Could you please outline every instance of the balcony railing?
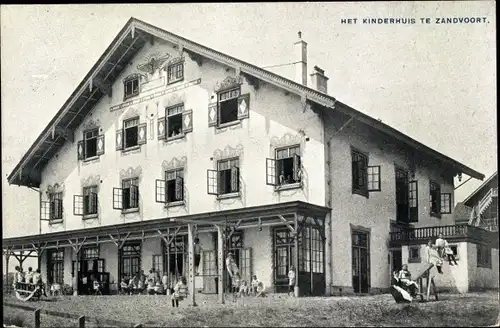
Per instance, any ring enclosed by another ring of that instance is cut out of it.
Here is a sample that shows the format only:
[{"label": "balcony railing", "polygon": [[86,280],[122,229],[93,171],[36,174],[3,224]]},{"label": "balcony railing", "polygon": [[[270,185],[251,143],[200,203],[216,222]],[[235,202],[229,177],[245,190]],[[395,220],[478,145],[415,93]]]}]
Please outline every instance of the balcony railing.
[{"label": "balcony railing", "polygon": [[457,224],[455,225],[437,226],[416,228],[412,227],[400,228],[399,231],[390,232],[390,241],[392,245],[413,244],[419,244],[426,243],[430,240],[434,241],[441,233],[444,239],[456,242],[463,241],[488,242],[486,243],[496,242],[498,245],[498,235],[484,229],[466,224]]}]

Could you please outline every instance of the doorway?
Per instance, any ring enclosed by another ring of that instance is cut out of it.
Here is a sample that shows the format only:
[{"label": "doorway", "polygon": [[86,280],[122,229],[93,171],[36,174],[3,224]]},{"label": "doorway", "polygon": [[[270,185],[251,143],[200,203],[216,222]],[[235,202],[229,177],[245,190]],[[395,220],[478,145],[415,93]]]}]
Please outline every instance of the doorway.
[{"label": "doorway", "polygon": [[352,279],[353,289],[355,293],[368,293],[370,288],[370,271],[369,242],[369,233],[362,231],[352,231],[351,239],[352,241]]},{"label": "doorway", "polygon": [[392,274],[394,271],[398,271],[401,269],[402,265],[402,252],[401,248],[397,248],[399,249],[394,249],[390,250],[390,261],[390,272],[392,278]]},{"label": "doorway", "polygon": [[396,203],[397,205],[396,212],[397,210],[396,217],[397,222],[405,223],[409,223],[409,189],[408,172],[400,168],[396,168],[395,176],[396,175],[395,181],[396,187]]}]

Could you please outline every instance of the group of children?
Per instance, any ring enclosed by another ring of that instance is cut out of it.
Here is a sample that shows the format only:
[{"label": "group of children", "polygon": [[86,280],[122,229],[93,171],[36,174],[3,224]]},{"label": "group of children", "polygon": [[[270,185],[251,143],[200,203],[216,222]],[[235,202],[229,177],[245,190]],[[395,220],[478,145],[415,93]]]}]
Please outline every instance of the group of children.
[{"label": "group of children", "polygon": [[[430,239],[426,247],[426,259],[427,263],[433,264],[436,268],[439,274],[443,274],[442,268],[443,262],[443,258],[447,258],[450,266],[458,265],[453,252],[448,242],[444,239],[442,234],[439,235],[434,245]],[[392,285],[398,285],[407,287],[412,297],[416,296],[419,290],[419,287],[417,283],[411,279],[411,274],[408,269],[408,265],[404,264],[399,272],[394,270],[393,274]]]},{"label": "group of children", "polygon": [[47,296],[46,293],[45,289],[43,287],[41,272],[39,268],[34,271],[33,271],[32,267],[29,267],[27,272],[23,271],[22,267],[18,266],[15,267],[15,272],[13,286],[15,290],[16,288],[18,283],[23,283],[34,284],[40,287],[43,292],[44,296]]}]

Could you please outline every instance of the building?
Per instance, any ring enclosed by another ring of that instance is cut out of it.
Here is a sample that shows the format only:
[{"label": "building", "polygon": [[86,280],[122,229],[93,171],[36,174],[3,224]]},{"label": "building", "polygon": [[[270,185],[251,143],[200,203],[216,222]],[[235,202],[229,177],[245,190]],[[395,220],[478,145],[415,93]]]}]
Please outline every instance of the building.
[{"label": "building", "polygon": [[[391,268],[406,262],[411,243],[415,232],[426,231],[436,237],[438,232],[453,233],[453,177],[464,174],[479,179],[485,178],[482,174],[426,146],[383,123],[349,107],[328,94],[326,73],[318,67],[308,77],[307,44],[300,36],[295,44],[297,80],[292,81],[143,22],[132,17],[8,177],[9,183],[39,189],[41,208],[40,217],[41,235],[4,239],[3,246],[9,253],[37,251],[46,280],[71,285],[82,291],[82,278],[93,272],[109,282],[111,289],[116,289],[121,278],[154,268],[171,276],[188,275],[191,239],[198,235],[202,248],[200,274],[193,278],[197,289],[216,294],[222,283],[223,248],[233,253],[245,280],[255,274],[276,293],[287,290],[287,274],[291,266],[298,268],[297,289],[300,295],[313,295],[380,292],[388,289]],[[475,242],[467,235],[459,237],[466,243]]]}]

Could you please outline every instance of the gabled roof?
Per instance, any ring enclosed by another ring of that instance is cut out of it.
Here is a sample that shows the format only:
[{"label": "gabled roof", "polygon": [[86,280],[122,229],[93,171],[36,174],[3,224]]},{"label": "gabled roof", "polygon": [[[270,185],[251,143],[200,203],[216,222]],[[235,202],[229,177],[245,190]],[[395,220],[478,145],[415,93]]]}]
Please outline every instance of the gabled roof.
[{"label": "gabled roof", "polygon": [[498,179],[498,175],[497,177],[498,171],[497,171],[493,174],[485,181],[472,193],[465,199],[462,203],[466,204],[480,192],[483,188],[487,186],[496,179]]},{"label": "gabled roof", "polygon": [[281,76],[194,42],[134,18],[131,18],[115,38],[97,62],[23,157],[8,177],[8,183],[29,186],[39,186],[41,178],[41,170],[62,146],[66,140],[72,140],[75,129],[80,125],[87,114],[104,95],[109,88],[105,87],[112,85],[128,63],[143,46],[149,40],[157,38],[182,46],[184,50],[207,58],[234,68],[242,73],[266,82],[298,95],[328,110],[338,110],[403,142],[412,148],[428,155],[450,166],[457,173],[461,172],[478,179],[484,179],[484,175],[430,148],[389,126],[338,101],[333,97],[302,85]]}]

